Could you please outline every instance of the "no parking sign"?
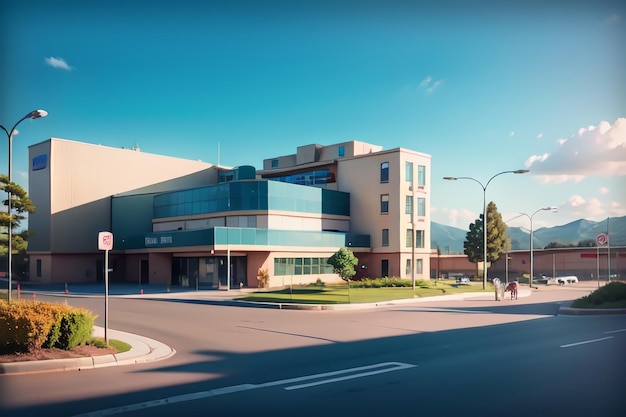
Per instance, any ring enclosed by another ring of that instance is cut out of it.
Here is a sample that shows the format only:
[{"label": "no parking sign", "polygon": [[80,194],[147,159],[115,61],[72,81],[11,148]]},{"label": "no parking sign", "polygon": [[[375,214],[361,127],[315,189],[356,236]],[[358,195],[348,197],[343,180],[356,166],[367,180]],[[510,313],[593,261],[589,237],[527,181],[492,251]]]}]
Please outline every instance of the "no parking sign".
[{"label": "no parking sign", "polygon": [[602,246],[608,243],[608,238],[607,234],[603,233],[599,233],[596,238],[596,242],[598,246]]}]

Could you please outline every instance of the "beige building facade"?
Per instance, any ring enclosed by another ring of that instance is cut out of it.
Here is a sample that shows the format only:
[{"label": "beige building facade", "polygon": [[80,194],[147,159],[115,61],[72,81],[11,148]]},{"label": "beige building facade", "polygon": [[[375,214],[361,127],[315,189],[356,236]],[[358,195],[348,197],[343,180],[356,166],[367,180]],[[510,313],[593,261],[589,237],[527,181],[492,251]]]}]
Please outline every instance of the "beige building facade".
[{"label": "beige building facade", "polygon": [[295,153],[264,160],[261,172],[250,166],[228,168],[207,163],[144,153],[137,149],[120,149],[54,138],[29,147],[30,160],[29,193],[38,210],[29,217],[30,280],[42,282],[101,282],[103,277],[103,253],[97,250],[97,236],[99,231],[113,231],[115,239],[110,266],[113,281],[218,289],[258,286],[257,275],[260,269],[267,269],[271,286],[341,281],[325,261],[341,247],[349,247],[359,259],[358,277],[394,276],[410,279],[429,279],[430,272],[430,155],[400,148],[384,150],[379,146],[357,141],[351,141],[325,146],[315,144],[298,147]]}]

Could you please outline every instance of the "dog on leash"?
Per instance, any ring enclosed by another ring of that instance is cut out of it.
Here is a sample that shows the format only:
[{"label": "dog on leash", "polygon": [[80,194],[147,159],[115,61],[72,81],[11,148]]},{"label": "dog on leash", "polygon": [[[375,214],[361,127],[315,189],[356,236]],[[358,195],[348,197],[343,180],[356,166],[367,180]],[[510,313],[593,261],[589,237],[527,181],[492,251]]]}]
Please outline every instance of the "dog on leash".
[{"label": "dog on leash", "polygon": [[515,281],[510,283],[509,283],[505,289],[505,292],[511,291],[511,300],[516,299],[517,299],[518,293],[518,285],[517,281]]}]

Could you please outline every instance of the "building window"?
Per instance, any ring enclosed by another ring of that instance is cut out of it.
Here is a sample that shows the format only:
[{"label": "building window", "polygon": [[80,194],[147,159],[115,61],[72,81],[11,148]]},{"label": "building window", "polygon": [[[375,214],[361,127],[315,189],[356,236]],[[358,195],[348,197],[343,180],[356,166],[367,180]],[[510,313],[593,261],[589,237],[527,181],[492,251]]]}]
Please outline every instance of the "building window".
[{"label": "building window", "polygon": [[389,181],[389,163],[387,162],[383,162],[382,164],[381,162],[380,177],[380,182],[383,183],[388,183]]},{"label": "building window", "polygon": [[418,165],[418,185],[419,187],[423,187],[425,186],[426,178],[425,179],[426,171],[426,167],[422,165]]},{"label": "building window", "polygon": [[382,229],[382,246],[389,246],[389,229]]},{"label": "building window", "polygon": [[41,259],[37,259],[36,262],[36,275],[37,277],[41,277],[42,275],[42,263]]},{"label": "building window", "polygon": [[338,157],[344,157],[345,155],[345,147],[343,146],[339,146],[338,151]]},{"label": "building window", "polygon": [[413,233],[412,229],[407,229],[406,232],[406,247],[412,247],[413,242],[413,238],[412,237]]},{"label": "building window", "polygon": [[387,194],[382,194],[380,197],[380,207],[381,213],[388,213],[389,211],[389,195]]},{"label": "building window", "polygon": [[416,259],[416,274],[422,274],[423,272],[423,260],[421,259]]},{"label": "building window", "polygon": [[411,259],[407,259],[406,262],[406,274],[407,276],[411,275]]},{"label": "building window", "polygon": [[389,275],[389,260],[387,259],[382,259],[381,262],[381,277],[388,277]]},{"label": "building window", "polygon": [[277,168],[279,163],[278,159],[273,159],[271,162],[271,167],[273,168]]},{"label": "building window", "polygon": [[413,212],[413,197],[411,196],[406,196],[405,199],[405,213],[408,214],[412,214]]},{"label": "building window", "polygon": [[415,244],[416,248],[424,248],[424,230],[416,230],[415,235],[416,233],[415,239],[416,243]]},{"label": "building window", "polygon": [[274,263],[274,275],[278,276],[293,275],[305,275],[328,274],[333,274],[333,267],[327,262],[328,258],[275,258]]},{"label": "building window", "polygon": [[425,216],[425,208],[426,204],[425,202],[425,198],[418,198],[417,201],[418,204],[417,211],[418,216]]},{"label": "building window", "polygon": [[413,163],[411,162],[405,162],[405,181],[408,182],[413,182]]}]

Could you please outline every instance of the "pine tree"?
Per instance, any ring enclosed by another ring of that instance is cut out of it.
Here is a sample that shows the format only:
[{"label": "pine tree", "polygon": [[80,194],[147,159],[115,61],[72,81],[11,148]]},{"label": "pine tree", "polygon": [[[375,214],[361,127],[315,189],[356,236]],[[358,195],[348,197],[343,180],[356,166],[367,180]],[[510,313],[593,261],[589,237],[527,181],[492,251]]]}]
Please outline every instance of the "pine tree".
[{"label": "pine tree", "polygon": [[[487,207],[487,217],[488,221],[487,234],[487,262],[495,262],[505,253],[510,250],[510,239],[506,233],[507,227],[498,211],[495,202],[490,202]],[[466,235],[466,239],[464,243],[464,252],[468,257],[469,261],[475,263],[483,262],[484,253],[483,240],[483,214],[473,223],[469,225],[469,230]]]}]

